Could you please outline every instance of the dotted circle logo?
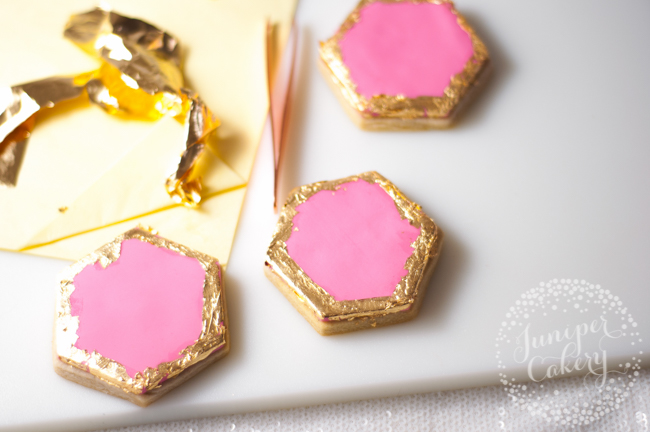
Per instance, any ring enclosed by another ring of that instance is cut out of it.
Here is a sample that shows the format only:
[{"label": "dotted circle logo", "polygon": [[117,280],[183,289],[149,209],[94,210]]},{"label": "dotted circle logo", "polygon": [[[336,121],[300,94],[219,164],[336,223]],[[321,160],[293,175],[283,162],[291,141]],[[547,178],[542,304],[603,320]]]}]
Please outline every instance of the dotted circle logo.
[{"label": "dotted circle logo", "polygon": [[[592,423],[618,408],[629,395],[632,388],[637,382],[643,351],[635,351],[635,345],[642,341],[637,323],[618,296],[597,284],[592,284],[584,280],[553,279],[527,291],[508,310],[498,332],[495,343],[500,380],[510,402],[509,408],[519,412],[527,412],[541,421],[574,428]],[[582,383],[570,385],[564,380],[551,380],[559,377],[579,377]],[[622,361],[615,353],[639,353]],[[499,412],[503,418],[507,414]]]}]

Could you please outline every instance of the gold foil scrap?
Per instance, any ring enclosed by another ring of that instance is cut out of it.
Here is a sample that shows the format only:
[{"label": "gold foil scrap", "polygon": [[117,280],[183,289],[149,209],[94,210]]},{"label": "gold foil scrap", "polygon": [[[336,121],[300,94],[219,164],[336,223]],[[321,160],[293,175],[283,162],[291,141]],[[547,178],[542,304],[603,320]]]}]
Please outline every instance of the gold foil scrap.
[{"label": "gold foil scrap", "polygon": [[98,8],[85,13],[73,15],[65,27],[64,36],[92,55],[97,56],[125,75],[124,82],[131,87],[153,95],[163,92],[178,94],[183,84],[183,78],[181,70],[181,48],[179,42],[171,35],[141,20],[123,16],[111,11]]},{"label": "gold foil scrap", "polygon": [[60,102],[76,98],[83,94],[83,85],[79,85],[74,79],[65,77],[53,77],[11,87],[0,87],[0,185],[9,186],[15,186],[18,174],[27,143],[35,124],[35,114],[43,108],[51,108]]},{"label": "gold foil scrap", "polygon": [[[166,183],[166,190],[175,201],[191,206],[196,205],[200,200],[200,178],[192,177],[192,170],[204,147],[204,139],[220,125],[214,115],[193,91],[183,88],[183,77],[181,69],[181,45],[173,36],[141,20],[127,17],[98,8],[88,12],[72,16],[66,26],[64,36],[103,62],[98,70],[82,74],[74,78],[53,78],[30,84],[35,87],[28,92],[23,85],[27,95],[0,93],[0,103],[6,100],[5,114],[0,117],[0,139],[3,139],[40,109],[38,97],[32,97],[32,90],[43,96],[46,103],[53,94],[76,92],[75,97],[81,95],[84,89],[90,100],[111,114],[141,119],[157,120],[165,116],[171,116],[186,124],[186,144],[177,169]],[[24,144],[18,145],[21,140],[15,139],[0,149],[12,147],[12,155],[4,157],[6,169],[0,161],[0,173],[9,172],[2,177],[16,177],[19,165],[18,156],[24,152]],[[25,109],[16,111],[15,104]],[[54,106],[55,100],[46,106]],[[2,121],[6,117],[12,121]]]},{"label": "gold foil scrap", "polygon": [[196,93],[186,89],[182,89],[182,93],[188,107],[185,120],[186,148],[180,158],[177,170],[167,179],[166,186],[168,194],[176,201],[192,206],[198,204],[201,199],[201,182],[199,177],[192,177],[193,169],[202,153],[205,146],[205,139],[220,125],[218,120]]},{"label": "gold foil scrap", "polygon": [[6,137],[4,141],[0,143],[0,186],[10,187],[16,185],[18,174],[26,148],[27,142],[35,121],[35,117],[33,115],[29,120],[20,125],[20,126]]},{"label": "gold foil scrap", "polygon": [[377,1],[388,3],[399,3],[405,0],[362,0],[344,22],[334,36],[320,44],[319,54],[321,59],[327,66],[331,73],[331,77],[340,89],[347,102],[366,118],[405,118],[409,119],[426,118],[444,118],[449,117],[489,62],[489,55],[486,47],[469,25],[465,19],[455,8],[451,0],[408,0],[415,3],[449,4],[453,13],[457,16],[457,23],[469,34],[473,48],[473,55],[467,62],[462,72],[453,76],[442,97],[424,96],[413,98],[408,98],[402,95],[375,95],[369,100],[356,91],[357,87],[351,78],[349,70],[343,60],[339,43],[344,37],[347,32],[359,22],[361,10],[368,5]]},{"label": "gold foil scrap", "polygon": [[[392,313],[408,310],[415,301],[418,290],[418,285],[428,262],[440,254],[440,231],[431,218],[426,215],[417,204],[412,203],[391,182],[375,172],[368,172],[333,181],[318,182],[294,189],[290,194],[283,208],[270,246],[267,252],[267,263],[295,292],[297,296],[308,304],[321,321],[335,321],[366,317],[377,317]],[[341,185],[353,181],[364,181],[377,184],[391,196],[402,218],[408,220],[411,225],[421,229],[420,234],[413,244],[414,251],[407,261],[405,267],[408,272],[402,279],[391,296],[359,300],[337,301],[305,273],[288,254],[286,243],[293,229],[292,221],[297,212],[296,207],[321,190],[337,190]]]},{"label": "gold foil scrap", "polygon": [[[124,233],[109,243],[70,266],[62,273],[60,289],[57,294],[56,319],[55,328],[57,353],[61,361],[92,374],[97,377],[128,392],[141,394],[158,387],[165,381],[176,376],[191,366],[203,360],[227,344],[226,312],[223,297],[223,285],[220,267],[214,258],[152,234],[140,228],[136,228]],[[136,374],[133,378],[128,375],[123,365],[96,352],[89,353],[74,346],[78,338],[76,332],[79,326],[79,317],[71,315],[70,297],[74,289],[73,278],[87,266],[99,262],[105,268],[119,258],[122,242],[129,239],[138,239],[198,260],[205,271],[205,279],[203,289],[204,304],[202,315],[202,333],[194,344],[187,347],[180,353],[183,357],[175,361],[162,363],[155,368],[149,368]]]},{"label": "gold foil scrap", "polygon": [[92,89],[88,92],[91,99],[110,112],[124,112],[133,116],[155,119],[168,115],[182,118],[185,124],[186,140],[185,147],[176,170],[166,181],[166,190],[174,201],[191,206],[197,205],[201,199],[201,179],[192,176],[192,170],[204,147],[204,139],[220,125],[214,115],[195,92],[184,88],[181,67],[181,48],[179,42],[171,35],[143,21],[98,8],[89,12],[72,16],[63,34],[88,52],[97,56],[106,62],[100,69],[96,80],[92,81]]}]

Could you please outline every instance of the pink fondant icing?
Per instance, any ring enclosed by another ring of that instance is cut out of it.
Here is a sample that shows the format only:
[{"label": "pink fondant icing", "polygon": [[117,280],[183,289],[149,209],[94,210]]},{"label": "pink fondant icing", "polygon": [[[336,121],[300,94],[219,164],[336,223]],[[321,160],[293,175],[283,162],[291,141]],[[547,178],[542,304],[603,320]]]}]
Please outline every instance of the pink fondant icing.
[{"label": "pink fondant icing", "polygon": [[78,339],[74,345],[89,352],[96,351],[105,357],[121,363],[131,377],[149,367],[154,368],[161,363],[175,360],[181,357],[179,353],[198,339],[202,330],[203,290],[205,271],[197,260],[166,249],[157,247],[137,239],[123,241],[119,258],[105,269],[98,263],[84,268],[74,279],[73,283],[75,288],[70,297],[72,315],[79,317]]},{"label": "pink fondant icing", "polygon": [[342,56],[359,93],[368,99],[376,95],[403,95],[410,98],[422,96],[442,96],[453,75],[460,73],[474,53],[469,33],[460,27],[449,4],[415,3],[405,1],[398,3],[373,2],[360,10],[360,19],[344,36],[340,42]]},{"label": "pink fondant icing", "polygon": [[377,184],[371,184],[363,180],[342,184],[337,191],[323,190],[313,195],[305,202],[296,207],[298,214],[294,216],[292,233],[286,244],[289,255],[309,277],[337,300],[357,300],[378,297],[391,296],[399,282],[407,273],[405,266],[407,260],[413,252],[411,245],[420,234],[420,230],[401,218],[392,198]]}]

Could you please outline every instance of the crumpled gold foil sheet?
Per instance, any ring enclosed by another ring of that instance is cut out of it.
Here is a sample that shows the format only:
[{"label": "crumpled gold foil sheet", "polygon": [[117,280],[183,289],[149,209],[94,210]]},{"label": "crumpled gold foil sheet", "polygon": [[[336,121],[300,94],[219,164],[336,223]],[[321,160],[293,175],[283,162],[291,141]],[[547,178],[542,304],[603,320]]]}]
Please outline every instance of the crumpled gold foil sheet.
[{"label": "crumpled gold foil sheet", "polygon": [[[207,136],[219,126],[218,120],[196,93],[184,87],[181,65],[181,45],[173,36],[141,20],[123,16],[107,10],[98,8],[88,12],[72,16],[65,29],[64,36],[92,55],[104,61],[99,69],[73,78],[52,78],[10,88],[0,88],[0,182],[6,185],[15,186],[22,154],[34,124],[24,124],[43,107],[52,107],[62,101],[85,94],[90,100],[111,114],[156,121],[164,116],[172,116],[185,124],[186,138],[185,147],[176,170],[166,181],[166,190],[175,201],[192,207],[201,201],[201,179],[192,175],[192,170],[203,150]],[[12,134],[21,129],[22,133]]]},{"label": "crumpled gold foil sheet", "polygon": [[9,186],[15,186],[28,139],[35,125],[35,115],[42,108],[49,108],[61,102],[82,96],[84,85],[71,78],[54,77],[11,87],[0,87],[0,185]]},{"label": "crumpled gold foil sheet", "polygon": [[[308,304],[321,321],[339,321],[365,317],[374,318],[392,313],[408,310],[415,301],[420,289],[419,285],[428,262],[436,260],[440,252],[442,232],[430,217],[423,212],[420,206],[414,203],[404,196],[401,191],[388,180],[376,172],[367,172],[361,174],[332,181],[324,181],[303,186],[292,190],[282,210],[270,245],[267,251],[266,264],[289,285],[300,299]],[[402,218],[408,220],[411,225],[422,230],[413,245],[414,251],[407,261],[405,267],[408,271],[397,286],[392,296],[357,300],[336,301],[333,297],[311,279],[289,255],[285,244],[291,235],[293,228],[292,220],[297,213],[296,207],[321,190],[337,190],[341,185],[353,181],[364,181],[377,184],[391,196]]]},{"label": "crumpled gold foil sheet", "polygon": [[[95,376],[130,393],[141,394],[159,387],[163,382],[176,376],[191,366],[200,362],[213,353],[225,347],[228,342],[228,332],[221,269],[216,259],[155,235],[139,227],[125,233],[67,268],[62,274],[56,302],[55,336],[56,352],[60,360]],[[173,251],[185,256],[197,259],[205,271],[203,294],[204,301],[202,317],[203,326],[201,334],[196,342],[181,352],[182,358],[171,362],[166,362],[138,373],[133,378],[128,375],[124,366],[116,361],[105,357],[95,351],[91,353],[74,347],[78,337],[76,333],[79,326],[79,317],[71,315],[70,297],[75,288],[73,283],[74,277],[87,266],[98,262],[105,268],[119,258],[122,242],[129,239],[138,239],[159,247]]]},{"label": "crumpled gold foil sheet", "polygon": [[450,4],[452,12],[457,16],[458,23],[470,36],[474,54],[467,62],[463,71],[452,78],[442,97],[423,96],[415,98],[408,98],[402,95],[375,95],[369,100],[356,91],[357,86],[352,80],[348,69],[343,60],[339,43],[345,35],[360,20],[360,11],[366,6],[374,2],[379,1],[386,3],[398,3],[406,0],[362,0],[344,22],[333,37],[320,44],[319,52],[320,58],[328,68],[331,73],[331,77],[340,89],[347,102],[365,118],[403,118],[407,119],[428,118],[445,118],[450,117],[461,101],[487,66],[489,61],[487,48],[468,24],[464,17],[456,10],[451,0],[408,0],[413,3]]}]

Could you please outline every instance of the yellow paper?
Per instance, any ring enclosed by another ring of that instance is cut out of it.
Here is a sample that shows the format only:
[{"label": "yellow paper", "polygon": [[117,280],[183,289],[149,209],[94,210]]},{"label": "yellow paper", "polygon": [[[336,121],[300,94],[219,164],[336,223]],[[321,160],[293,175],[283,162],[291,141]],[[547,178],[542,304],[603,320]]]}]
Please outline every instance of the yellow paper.
[{"label": "yellow paper", "polygon": [[[40,116],[27,148],[17,187],[0,190],[0,248],[68,259],[76,259],[139,223],[153,227],[166,237],[217,257],[223,264],[227,262],[248,180],[267,111],[265,64],[265,28],[268,17],[280,25],[280,35],[288,33],[296,0],[190,0],[186,2],[145,0],[139,1],[115,0],[110,3],[114,10],[125,15],[143,19],[176,36],[186,48],[184,72],[189,86],[198,93],[223,123],[203,162],[204,201],[198,210],[174,205],[164,191],[164,180],[171,172],[183,148],[182,126],[170,118],[155,122],[125,120],[106,115],[101,109],[87,104],[58,108]],[[28,0],[4,4],[0,22],[0,55],[4,62],[11,58],[12,68],[0,68],[0,84],[10,85],[54,75],[72,75],[96,68],[97,62],[61,36],[69,15],[96,7],[95,1],[71,0],[52,2]]]}]

